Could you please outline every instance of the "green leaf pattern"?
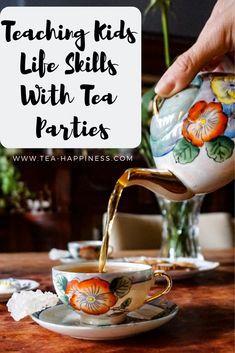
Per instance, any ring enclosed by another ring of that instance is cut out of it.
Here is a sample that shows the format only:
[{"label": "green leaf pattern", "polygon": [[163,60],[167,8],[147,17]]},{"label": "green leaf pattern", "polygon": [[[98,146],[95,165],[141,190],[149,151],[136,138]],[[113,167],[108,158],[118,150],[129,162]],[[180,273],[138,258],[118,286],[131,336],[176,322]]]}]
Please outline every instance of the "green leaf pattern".
[{"label": "green leaf pattern", "polygon": [[[209,142],[206,142],[206,151],[209,158],[213,159],[216,163],[221,163],[232,156],[234,148],[234,141],[228,137],[224,136],[219,136],[219,137]],[[193,145],[188,141],[184,138],[179,140],[174,148],[173,153],[176,163],[184,164],[191,163],[199,155],[200,151],[198,147]]]},{"label": "green leaf pattern", "polygon": [[183,138],[179,140],[174,148],[173,153],[176,163],[185,164],[190,163],[199,155],[200,149],[192,144],[184,138]]},{"label": "green leaf pattern", "polygon": [[111,291],[117,295],[120,298],[124,297],[125,295],[129,293],[132,283],[131,279],[125,276],[123,277],[121,277],[113,279],[110,285],[110,287]]},{"label": "green leaf pattern", "polygon": [[132,302],[132,298],[128,298],[126,299],[120,304],[120,308],[121,310],[125,310],[131,303]]},{"label": "green leaf pattern", "polygon": [[208,157],[213,159],[216,162],[221,163],[225,161],[227,159],[231,157],[234,149],[234,144],[233,140],[225,136],[220,136],[214,140],[206,143],[206,149]]},{"label": "green leaf pattern", "polygon": [[68,282],[65,276],[61,275],[58,274],[55,278],[56,283],[58,291],[59,291],[60,295],[60,300],[65,304],[67,304],[69,300],[68,296],[65,294],[65,290]]}]

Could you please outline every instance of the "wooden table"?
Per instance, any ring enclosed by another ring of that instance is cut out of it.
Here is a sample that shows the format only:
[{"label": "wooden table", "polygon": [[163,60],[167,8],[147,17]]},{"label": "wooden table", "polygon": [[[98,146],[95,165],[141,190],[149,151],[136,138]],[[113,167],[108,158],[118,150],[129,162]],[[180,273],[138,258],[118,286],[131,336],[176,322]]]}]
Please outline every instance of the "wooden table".
[{"label": "wooden table", "polygon": [[[0,353],[80,353],[124,353],[128,352],[135,353],[155,353],[233,353],[233,318],[234,308],[233,285],[234,281],[233,268],[234,258],[232,250],[210,251],[205,252],[206,258],[215,261],[220,261],[221,265],[215,272],[201,275],[189,280],[175,281],[173,288],[168,297],[180,306],[179,314],[171,321],[158,329],[138,336],[122,340],[110,341],[89,341],[79,340],[54,333],[40,327],[28,317],[16,323],[7,312],[5,304],[0,304]],[[47,253],[18,253],[16,254],[0,254],[0,276],[4,278],[8,277],[29,278],[40,282],[40,290],[53,290],[51,279],[51,267],[58,263],[49,260]],[[128,251],[116,255],[156,255],[156,252],[148,251],[132,252]]]}]

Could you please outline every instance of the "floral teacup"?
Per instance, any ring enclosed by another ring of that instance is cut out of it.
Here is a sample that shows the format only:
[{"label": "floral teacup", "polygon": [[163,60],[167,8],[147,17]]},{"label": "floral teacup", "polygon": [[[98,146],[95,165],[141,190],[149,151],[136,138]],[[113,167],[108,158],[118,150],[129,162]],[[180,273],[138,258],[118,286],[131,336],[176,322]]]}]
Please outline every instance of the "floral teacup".
[{"label": "floral teacup", "polygon": [[174,174],[193,194],[201,194],[213,191],[221,187],[231,181],[234,176],[234,165],[233,161],[234,151],[235,125],[235,76],[232,74],[220,73],[209,73],[198,75],[192,82],[189,87],[168,99],[163,99],[156,97],[155,114],[152,120],[151,127],[151,141],[152,151],[156,165],[158,170],[168,170]]},{"label": "floral teacup", "polygon": [[[78,264],[61,265],[52,268],[53,283],[58,296],[63,303],[70,306],[80,314],[80,321],[87,324],[96,325],[107,325],[121,323],[125,318],[127,313],[133,311],[142,306],[145,302],[150,302],[166,293],[170,291],[172,284],[171,278],[168,275],[161,271],[154,272],[151,266],[143,264],[127,263],[111,262],[106,265],[106,272],[102,273],[98,273],[98,262]],[[156,276],[165,278],[167,282],[166,288],[153,296],[148,298],[148,294]]]}]

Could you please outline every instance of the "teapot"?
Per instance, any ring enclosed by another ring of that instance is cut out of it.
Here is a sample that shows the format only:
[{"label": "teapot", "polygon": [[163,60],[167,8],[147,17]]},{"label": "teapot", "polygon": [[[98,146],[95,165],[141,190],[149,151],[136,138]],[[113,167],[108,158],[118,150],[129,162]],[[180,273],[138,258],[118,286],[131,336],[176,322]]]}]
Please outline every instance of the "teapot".
[{"label": "teapot", "polygon": [[157,169],[132,168],[126,171],[127,179],[126,186],[141,185],[171,200],[179,201],[191,198],[196,194],[203,194],[215,191],[234,179],[234,151],[235,129],[235,75],[230,73],[216,73],[199,74],[187,88],[167,99],[156,96],[153,103],[154,111],[150,129],[150,142],[154,159]]}]

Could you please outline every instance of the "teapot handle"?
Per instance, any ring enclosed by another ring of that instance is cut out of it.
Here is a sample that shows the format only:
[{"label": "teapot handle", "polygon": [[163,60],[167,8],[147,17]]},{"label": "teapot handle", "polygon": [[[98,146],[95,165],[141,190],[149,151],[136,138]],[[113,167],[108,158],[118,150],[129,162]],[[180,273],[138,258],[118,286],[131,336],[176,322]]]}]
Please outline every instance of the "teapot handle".
[{"label": "teapot handle", "polygon": [[[153,100],[153,109],[154,115],[160,114],[159,113],[160,100],[161,101],[163,101],[165,98],[162,97],[157,94],[156,95]],[[200,85],[192,82],[187,86],[187,88],[194,87],[200,87]],[[195,79],[198,77],[197,75]]]},{"label": "teapot handle", "polygon": [[159,101],[163,98],[158,95],[157,94],[154,98],[153,103],[153,109],[154,115],[160,114],[159,113]]}]

